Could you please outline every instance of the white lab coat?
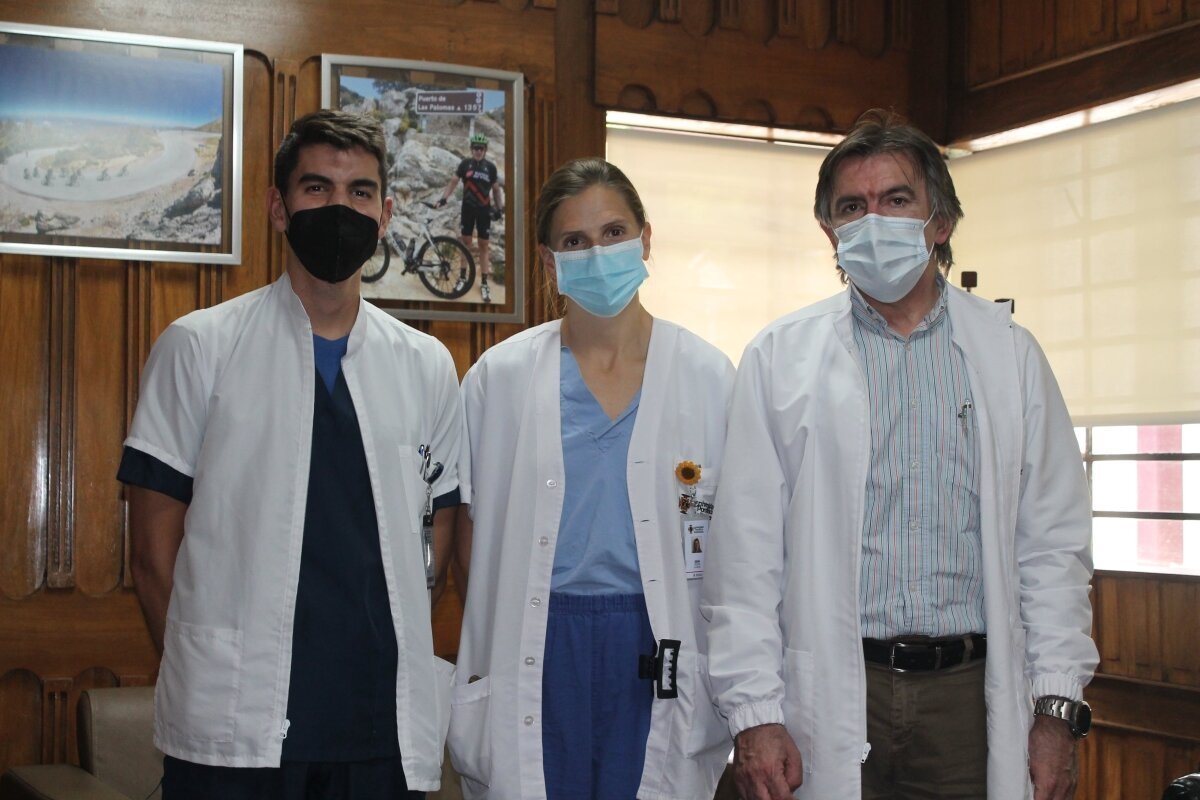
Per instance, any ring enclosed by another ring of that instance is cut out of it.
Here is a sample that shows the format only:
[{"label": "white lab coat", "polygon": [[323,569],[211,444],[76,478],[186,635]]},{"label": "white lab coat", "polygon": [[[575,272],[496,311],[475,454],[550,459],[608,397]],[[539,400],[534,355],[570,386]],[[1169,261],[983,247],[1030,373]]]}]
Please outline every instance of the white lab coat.
[{"label": "white lab coat", "polygon": [[[474,532],[469,583],[452,705],[449,748],[467,796],[509,800],[544,798],[541,716],[542,667],[552,567],[565,490],[559,404],[560,322],[554,321],[517,335],[488,350],[463,380],[463,398],[470,450],[460,465],[464,502],[470,501]],[[707,343],[674,324],[655,319],[628,459],[627,478],[643,589],[654,638],[681,640],[678,668],[679,698],[655,700],[639,798],[710,798],[732,744],[705,681],[705,642],[697,607],[702,579],[687,581],[683,574],[683,546],[676,465],[685,458],[703,466],[698,498],[711,500],[719,477],[727,407],[734,372],[728,358]]]},{"label": "white lab coat", "polygon": [[[859,578],[865,490],[870,452],[868,397],[853,336],[849,291],[773,322],[748,347],[739,366],[701,611],[708,617],[711,684],[733,734],[759,724],[785,722],[805,761],[801,798],[858,797],[861,790],[861,762],[867,754],[865,673],[860,631]],[[1025,752],[1034,696],[1051,694],[1079,699],[1097,664],[1097,651],[1090,637],[1090,506],[1077,440],[1050,368],[1031,334],[1013,323],[1009,309],[947,286],[951,333],[967,364],[980,438],[980,503],[987,635],[988,789],[991,800],[1031,797]]]},{"label": "white lab coat", "polygon": [[[140,398],[126,446],[146,452],[194,479],[194,497],[188,508],[167,619],[164,656],[156,689],[156,744],[164,753],[196,763],[236,767],[278,767],[285,735],[294,612],[302,549],[316,377],[311,324],[286,274],[274,284],[177,320],[158,338],[144,371]],[[362,301],[341,366],[357,413],[372,486],[388,595],[399,653],[396,695],[399,746],[408,783],[413,789],[437,789],[447,720],[451,665],[435,662],[419,525],[426,489],[419,474],[417,446],[428,443],[446,468],[433,490],[440,496],[458,486],[456,463],[462,430],[456,373],[448,351],[437,341]]]}]

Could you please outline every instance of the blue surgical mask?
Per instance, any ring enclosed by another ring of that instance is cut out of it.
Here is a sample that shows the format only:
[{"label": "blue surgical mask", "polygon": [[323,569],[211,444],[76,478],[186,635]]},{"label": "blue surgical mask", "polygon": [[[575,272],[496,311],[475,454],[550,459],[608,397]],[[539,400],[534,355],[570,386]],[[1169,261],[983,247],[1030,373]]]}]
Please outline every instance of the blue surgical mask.
[{"label": "blue surgical mask", "polygon": [[881,302],[894,303],[906,296],[915,286],[928,265],[931,254],[925,240],[925,228],[930,220],[885,216],[872,213],[840,226],[833,231],[838,240],[837,251],[838,263],[861,292]]},{"label": "blue surgical mask", "polygon": [[576,251],[554,252],[558,290],[581,306],[586,311],[598,317],[614,317],[626,308],[648,275],[648,271],[642,259],[643,243],[640,236],[623,242]]}]

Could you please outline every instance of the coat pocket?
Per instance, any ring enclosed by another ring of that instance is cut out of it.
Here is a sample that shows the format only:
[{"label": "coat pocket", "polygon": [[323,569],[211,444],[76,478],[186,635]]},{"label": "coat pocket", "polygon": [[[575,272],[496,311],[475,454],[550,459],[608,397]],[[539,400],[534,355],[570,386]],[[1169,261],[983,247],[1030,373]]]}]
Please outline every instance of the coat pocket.
[{"label": "coat pocket", "polygon": [[480,787],[485,787],[491,783],[491,742],[490,719],[491,681],[490,675],[474,682],[452,686],[450,697],[450,720],[448,738],[448,746],[453,766],[462,777]]},{"label": "coat pocket", "polygon": [[447,737],[451,714],[451,694],[455,672],[455,666],[449,662],[435,656],[434,661],[436,687],[436,702],[439,725],[438,729],[439,743],[444,743]]},{"label": "coat pocket", "polygon": [[784,648],[784,670],[785,692],[783,707],[786,728],[800,751],[803,761],[803,769],[806,774],[813,771],[815,757],[814,746],[814,698],[813,657],[811,652]]},{"label": "coat pocket", "polygon": [[242,646],[242,632],[234,629],[209,627],[168,620],[164,638],[164,651],[156,693],[156,702],[161,710],[161,720],[179,735],[189,740],[227,743],[233,741],[236,727],[236,710],[240,689]]}]

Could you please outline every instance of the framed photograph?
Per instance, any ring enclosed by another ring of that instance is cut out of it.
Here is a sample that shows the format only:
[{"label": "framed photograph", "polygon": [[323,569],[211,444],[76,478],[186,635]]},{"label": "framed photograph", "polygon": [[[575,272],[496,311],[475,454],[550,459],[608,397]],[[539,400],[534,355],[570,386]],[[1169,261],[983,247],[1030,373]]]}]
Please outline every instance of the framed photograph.
[{"label": "framed photograph", "polygon": [[0,224],[0,252],[44,255],[228,264],[240,264],[241,228],[241,165],[243,46],[239,45],[87,30],[0,23]]},{"label": "framed photograph", "polygon": [[322,55],[322,105],[371,115],[383,123],[388,147],[388,192],[394,199],[394,210],[387,235],[363,272],[362,295],[400,318],[524,322],[523,151],[523,75],[519,73],[428,62],[332,55]]}]

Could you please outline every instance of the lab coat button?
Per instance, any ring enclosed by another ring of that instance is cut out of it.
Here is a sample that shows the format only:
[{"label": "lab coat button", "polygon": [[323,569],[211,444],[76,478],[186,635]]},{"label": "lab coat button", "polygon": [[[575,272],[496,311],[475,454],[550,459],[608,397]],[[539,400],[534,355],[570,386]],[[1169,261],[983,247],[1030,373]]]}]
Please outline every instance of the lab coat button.
[{"label": "lab coat button", "polygon": [[532,716],[526,716],[524,719],[524,723],[526,726],[530,726],[533,724],[534,720]]},{"label": "lab coat button", "polygon": [[548,537],[542,536],[539,540],[539,544],[544,547],[548,545],[549,541]]},{"label": "lab coat button", "polygon": [[526,657],[523,662],[528,666],[533,666],[535,663],[535,658],[531,657]]},{"label": "lab coat button", "polygon": [[557,487],[557,481],[553,479],[549,479],[546,483],[547,487],[552,488],[552,489]]},{"label": "lab coat button", "polygon": [[539,597],[533,597],[530,601],[530,605],[534,607],[540,606],[542,601]]}]

